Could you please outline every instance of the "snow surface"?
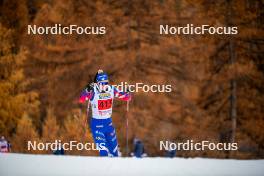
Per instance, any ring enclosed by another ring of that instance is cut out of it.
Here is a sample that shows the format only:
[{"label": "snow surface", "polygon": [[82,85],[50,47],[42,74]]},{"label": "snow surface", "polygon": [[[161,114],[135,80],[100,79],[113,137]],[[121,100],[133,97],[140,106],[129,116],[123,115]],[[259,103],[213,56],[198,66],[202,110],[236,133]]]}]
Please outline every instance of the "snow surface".
[{"label": "snow surface", "polygon": [[148,175],[153,176],[161,175],[164,176],[192,176],[196,175],[203,176],[211,176],[215,175],[224,176],[228,175],[237,176],[235,175],[244,176],[264,176],[264,160],[226,160],[216,159],[194,158],[190,159],[178,158],[145,158],[141,159],[133,158],[105,158],[95,157],[73,156],[38,155],[18,154],[0,154],[0,176],[57,176],[61,175],[66,176],[95,176],[97,175],[104,176],[108,175],[113,176],[129,176],[133,175],[144,176]]}]

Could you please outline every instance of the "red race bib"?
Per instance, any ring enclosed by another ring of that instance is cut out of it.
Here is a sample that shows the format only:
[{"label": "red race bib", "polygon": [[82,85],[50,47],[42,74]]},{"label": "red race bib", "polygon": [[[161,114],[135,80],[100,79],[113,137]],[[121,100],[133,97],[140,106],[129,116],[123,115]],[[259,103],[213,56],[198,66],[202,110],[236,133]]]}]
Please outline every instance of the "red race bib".
[{"label": "red race bib", "polygon": [[103,110],[110,109],[112,106],[112,99],[107,99],[105,100],[98,100],[98,110]]}]

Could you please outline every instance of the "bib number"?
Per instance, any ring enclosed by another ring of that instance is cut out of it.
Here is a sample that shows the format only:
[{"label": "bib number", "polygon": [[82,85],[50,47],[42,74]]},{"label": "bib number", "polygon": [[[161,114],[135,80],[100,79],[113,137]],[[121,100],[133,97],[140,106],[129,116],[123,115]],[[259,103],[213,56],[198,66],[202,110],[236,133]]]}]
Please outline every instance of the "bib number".
[{"label": "bib number", "polygon": [[110,109],[112,106],[112,99],[108,99],[106,100],[98,100],[98,110],[103,110]]}]

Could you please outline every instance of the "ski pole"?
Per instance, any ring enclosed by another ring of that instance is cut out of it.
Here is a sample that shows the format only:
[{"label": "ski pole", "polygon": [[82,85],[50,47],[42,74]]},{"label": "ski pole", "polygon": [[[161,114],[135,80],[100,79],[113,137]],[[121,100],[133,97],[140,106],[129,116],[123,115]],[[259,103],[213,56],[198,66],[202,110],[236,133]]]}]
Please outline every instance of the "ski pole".
[{"label": "ski pole", "polygon": [[126,117],[126,152],[127,156],[129,156],[128,145],[128,127],[129,123],[128,119],[129,105],[129,101],[127,101],[127,103],[126,112],[127,110],[126,114],[127,112]]},{"label": "ski pole", "polygon": [[86,116],[85,120],[86,118],[85,123],[85,127],[87,123],[88,124],[89,113],[90,105],[89,107],[90,103],[90,99],[88,99],[87,106],[87,108],[86,112],[87,110],[86,115]]},{"label": "ski pole", "polygon": [[90,100],[88,100],[87,105],[87,110],[86,108],[87,113],[86,111],[86,117],[84,118],[83,127],[84,128],[83,131],[83,136],[82,140],[84,141],[86,136],[86,128],[88,128],[88,124],[89,112],[89,108]]}]

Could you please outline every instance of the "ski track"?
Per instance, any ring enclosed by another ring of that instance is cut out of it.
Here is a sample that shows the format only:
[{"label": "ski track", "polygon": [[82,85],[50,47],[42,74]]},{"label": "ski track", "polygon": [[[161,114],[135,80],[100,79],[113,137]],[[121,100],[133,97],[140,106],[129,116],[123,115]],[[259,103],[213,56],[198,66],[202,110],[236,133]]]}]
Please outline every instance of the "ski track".
[{"label": "ski track", "polygon": [[205,176],[209,175],[220,176],[264,176],[264,160],[237,160],[197,158],[162,158],[158,157],[138,159],[136,158],[105,158],[95,157],[73,156],[38,155],[20,154],[0,154],[0,176],[108,176],[130,176],[134,175],[151,176]]}]

